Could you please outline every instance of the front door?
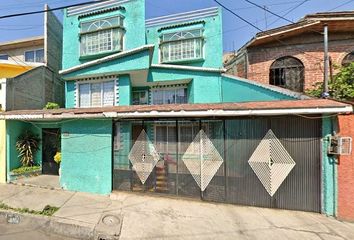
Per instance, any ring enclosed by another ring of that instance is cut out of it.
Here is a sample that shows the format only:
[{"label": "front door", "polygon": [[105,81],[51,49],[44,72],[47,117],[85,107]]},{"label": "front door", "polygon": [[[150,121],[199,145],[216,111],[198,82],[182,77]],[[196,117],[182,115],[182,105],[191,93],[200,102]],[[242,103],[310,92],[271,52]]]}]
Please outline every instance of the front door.
[{"label": "front door", "polygon": [[43,129],[42,134],[42,174],[51,175],[59,175],[59,165],[54,161],[54,157],[57,152],[60,151],[61,136],[61,132],[59,128],[53,128],[49,129]]}]

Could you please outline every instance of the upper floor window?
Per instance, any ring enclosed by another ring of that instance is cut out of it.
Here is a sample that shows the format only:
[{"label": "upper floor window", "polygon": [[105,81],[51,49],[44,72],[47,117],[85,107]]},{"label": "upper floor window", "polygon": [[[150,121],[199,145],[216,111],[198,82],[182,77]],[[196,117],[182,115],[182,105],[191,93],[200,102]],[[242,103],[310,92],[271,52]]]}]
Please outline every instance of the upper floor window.
[{"label": "upper floor window", "polygon": [[8,60],[9,56],[6,54],[0,54],[0,60]]},{"label": "upper floor window", "polygon": [[123,48],[123,36],[124,32],[123,25],[123,18],[120,16],[116,16],[110,18],[102,19],[94,21],[86,22],[81,23],[81,35],[80,40],[81,44],[81,48],[80,52],[81,56],[93,55],[103,53],[115,51],[121,51]]},{"label": "upper floor window", "polygon": [[352,53],[347,54],[342,61],[342,66],[346,67],[349,66],[353,61],[354,63],[354,52],[350,52]]},{"label": "upper floor window", "polygon": [[132,104],[135,105],[147,105],[148,103],[148,92],[146,91],[133,91],[132,94],[133,95],[132,100]]},{"label": "upper floor window", "polygon": [[95,107],[110,106],[114,106],[115,100],[115,86],[114,81],[105,81],[107,82],[79,83],[78,86],[78,99],[79,103],[78,106],[81,107]]},{"label": "upper floor window", "polygon": [[289,89],[293,91],[302,92],[304,83],[304,66],[301,61],[296,58],[292,57],[283,57],[274,61],[270,68],[269,83],[272,85],[283,87]]},{"label": "upper floor window", "polygon": [[44,49],[40,49],[36,50],[26,51],[24,55],[25,55],[25,61],[28,62],[34,62],[43,63],[44,61]]},{"label": "upper floor window", "polygon": [[168,62],[181,61],[188,60],[199,59],[203,57],[203,38],[201,29],[196,29],[194,30],[177,32],[173,33],[163,34],[162,39],[161,46],[161,62]]},{"label": "upper floor window", "polygon": [[153,103],[154,105],[167,104],[177,104],[186,103],[188,102],[187,95],[187,88],[169,88],[165,89],[156,89],[152,91],[153,99]]}]

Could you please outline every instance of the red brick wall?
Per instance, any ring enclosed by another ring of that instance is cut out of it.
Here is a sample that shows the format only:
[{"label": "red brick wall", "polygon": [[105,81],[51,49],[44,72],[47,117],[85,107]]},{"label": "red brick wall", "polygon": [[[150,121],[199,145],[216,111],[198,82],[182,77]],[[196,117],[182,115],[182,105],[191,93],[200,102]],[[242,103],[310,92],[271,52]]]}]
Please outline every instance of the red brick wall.
[{"label": "red brick wall", "polygon": [[[247,78],[267,84],[269,84],[269,70],[272,63],[280,57],[289,56],[295,57],[302,61],[305,67],[304,88],[308,89],[312,87],[314,83],[323,81],[323,60],[324,56],[323,49],[323,41],[322,36],[310,34],[308,34],[282,40],[287,46],[277,42],[266,45],[262,45],[254,47],[247,48],[248,58],[248,73]],[[346,55],[354,50],[354,33],[330,34],[329,49],[329,54],[334,65],[340,65],[343,59]]]},{"label": "red brick wall", "polygon": [[[340,156],[339,160],[338,171],[338,218],[345,220],[354,221],[354,155],[353,150],[351,156]],[[354,140],[354,114],[350,115],[342,115],[338,117],[339,121],[339,134],[342,136],[351,136]]]}]

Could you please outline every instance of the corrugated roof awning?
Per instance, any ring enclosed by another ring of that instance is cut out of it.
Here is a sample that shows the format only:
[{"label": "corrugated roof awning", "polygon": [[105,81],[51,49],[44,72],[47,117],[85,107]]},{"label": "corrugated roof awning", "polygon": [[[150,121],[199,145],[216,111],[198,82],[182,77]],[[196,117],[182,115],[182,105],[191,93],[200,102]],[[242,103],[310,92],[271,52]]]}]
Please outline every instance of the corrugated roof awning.
[{"label": "corrugated roof awning", "polygon": [[72,119],[97,118],[114,118],[118,119],[137,118],[180,117],[215,117],[258,116],[286,115],[301,114],[329,114],[350,113],[354,111],[351,105],[330,100],[315,99],[309,100],[295,100],[279,101],[257,102],[231,103],[199,104],[182,104],[160,105],[126,106],[103,107],[97,108],[83,108],[67,109],[45,110],[21,110],[5,112],[0,114],[0,120],[14,120],[18,119],[37,120]]}]

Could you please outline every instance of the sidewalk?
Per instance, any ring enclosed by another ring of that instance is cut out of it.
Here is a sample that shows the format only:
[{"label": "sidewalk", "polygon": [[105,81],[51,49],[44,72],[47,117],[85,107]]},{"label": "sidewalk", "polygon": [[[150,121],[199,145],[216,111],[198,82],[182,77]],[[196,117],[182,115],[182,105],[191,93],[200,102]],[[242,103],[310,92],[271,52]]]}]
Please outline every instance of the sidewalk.
[{"label": "sidewalk", "polygon": [[45,205],[61,207],[50,219],[50,229],[62,234],[73,237],[92,238],[98,233],[110,236],[115,233],[120,235],[120,239],[273,239],[354,239],[354,224],[339,221],[318,214],[292,211],[277,210],[193,201],[163,197],[145,196],[141,194],[125,193],[113,193],[110,197],[97,195],[14,185],[0,185],[0,202],[13,207],[27,208],[35,210],[42,210]]}]

